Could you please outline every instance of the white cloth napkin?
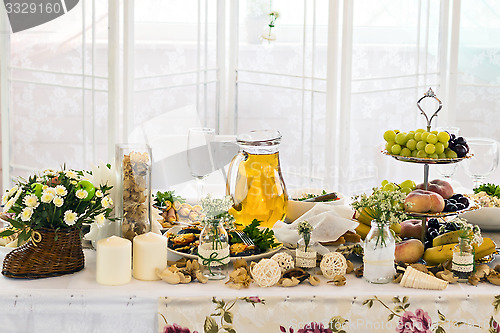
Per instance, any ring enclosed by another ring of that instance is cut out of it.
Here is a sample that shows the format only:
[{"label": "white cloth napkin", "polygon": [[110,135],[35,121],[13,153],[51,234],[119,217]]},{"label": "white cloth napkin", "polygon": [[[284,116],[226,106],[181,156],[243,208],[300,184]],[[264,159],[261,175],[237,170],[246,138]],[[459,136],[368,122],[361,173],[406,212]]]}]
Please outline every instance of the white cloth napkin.
[{"label": "white cloth napkin", "polygon": [[[311,235],[311,241],[322,242],[335,241],[347,231],[349,230],[354,232],[359,223],[350,219],[352,211],[349,207],[321,204],[317,203],[314,207],[290,224],[287,224],[281,221],[277,221],[273,227],[276,238],[287,247],[295,247],[298,241],[301,237],[297,232],[297,225],[306,219],[314,228]],[[322,246],[318,243],[316,250],[321,254],[329,252],[326,248]]]}]

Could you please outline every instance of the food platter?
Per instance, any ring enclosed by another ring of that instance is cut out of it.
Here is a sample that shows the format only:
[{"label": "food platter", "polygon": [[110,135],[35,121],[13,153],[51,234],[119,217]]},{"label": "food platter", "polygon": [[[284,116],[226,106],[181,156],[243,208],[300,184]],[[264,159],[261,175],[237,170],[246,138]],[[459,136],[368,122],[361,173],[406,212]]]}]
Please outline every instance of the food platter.
[{"label": "food platter", "polygon": [[[272,256],[272,255],[276,253],[284,246],[280,243],[278,246],[268,250],[265,252],[253,255],[241,256],[231,256],[230,259],[232,261],[242,258],[248,261],[253,261]],[[167,248],[168,252],[190,259],[198,259],[198,255],[186,253],[177,251],[168,247]],[[180,226],[175,226],[167,230],[168,233],[176,234],[183,228]]]},{"label": "food platter", "polygon": [[471,158],[474,154],[468,154],[464,157],[450,158],[423,158],[411,157],[390,154],[388,151],[384,150],[383,149],[382,153],[386,155],[394,158],[399,161],[409,162],[413,163],[422,164],[447,164],[456,163],[461,161],[465,159]]},{"label": "food platter", "polygon": [[429,218],[436,217],[434,218],[443,217],[457,215],[461,214],[478,210],[481,208],[480,204],[475,200],[473,198],[466,194],[462,195],[467,198],[469,200],[469,204],[467,208],[460,210],[451,212],[429,213],[406,212],[406,216],[407,215],[415,217],[431,217]]},{"label": "food platter", "polygon": [[471,223],[478,225],[481,229],[491,231],[500,231],[500,208],[496,207],[482,207],[481,209],[473,211],[467,212],[463,215],[463,219],[464,218]]}]

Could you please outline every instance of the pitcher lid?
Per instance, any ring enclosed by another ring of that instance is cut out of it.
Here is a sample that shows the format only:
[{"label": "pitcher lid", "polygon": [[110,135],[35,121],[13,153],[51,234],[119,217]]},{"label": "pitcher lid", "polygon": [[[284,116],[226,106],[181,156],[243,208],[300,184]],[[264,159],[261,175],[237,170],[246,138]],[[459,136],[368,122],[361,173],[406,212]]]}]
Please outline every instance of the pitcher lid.
[{"label": "pitcher lid", "polygon": [[258,146],[271,146],[280,144],[281,139],[282,137],[280,132],[276,130],[255,130],[245,133],[239,134],[236,139],[237,143],[241,145]]}]

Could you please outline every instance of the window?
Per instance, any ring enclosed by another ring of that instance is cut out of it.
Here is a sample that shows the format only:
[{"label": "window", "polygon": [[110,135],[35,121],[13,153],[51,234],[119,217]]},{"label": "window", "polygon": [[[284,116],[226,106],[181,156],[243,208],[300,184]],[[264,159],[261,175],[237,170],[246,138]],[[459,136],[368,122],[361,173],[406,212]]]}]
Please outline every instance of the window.
[{"label": "window", "polygon": [[[410,178],[420,182],[423,172],[421,166],[398,162],[380,154],[383,132],[387,129],[411,130],[426,125],[414,104],[431,86],[445,106],[433,126],[457,125],[465,137],[484,136],[499,140],[498,118],[500,81],[500,45],[497,37],[500,31],[500,5],[497,1],[397,0],[334,0],[186,0],[97,1],[83,0],[67,14],[44,25],[22,32],[2,35],[1,91],[2,111],[3,183],[6,188],[13,177],[30,173],[35,169],[58,166],[65,162],[69,167],[84,168],[98,160],[112,161],[114,143],[134,140],[145,135],[171,136],[164,143],[165,154],[173,154],[183,149],[182,141],[175,141],[174,137],[184,135],[189,127],[197,124],[216,128],[219,134],[235,134],[258,128],[279,129],[282,134],[281,163],[287,187],[318,187],[338,190],[346,194],[367,191],[384,179],[399,181]],[[263,33],[268,33],[271,11],[280,13],[270,32],[276,37],[270,43],[260,38]],[[454,178],[467,188],[473,185],[459,167]],[[500,182],[498,169],[488,180]],[[1,19],[8,32],[6,14],[2,12]],[[438,172],[431,167],[431,177],[439,177]]]}]

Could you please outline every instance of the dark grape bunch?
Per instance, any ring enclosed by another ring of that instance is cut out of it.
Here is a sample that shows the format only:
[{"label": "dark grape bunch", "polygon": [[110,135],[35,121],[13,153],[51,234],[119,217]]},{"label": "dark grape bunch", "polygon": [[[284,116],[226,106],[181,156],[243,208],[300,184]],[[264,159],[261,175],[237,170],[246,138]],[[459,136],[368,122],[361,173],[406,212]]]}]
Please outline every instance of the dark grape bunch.
[{"label": "dark grape bunch", "polygon": [[466,156],[469,151],[469,148],[465,139],[461,136],[457,137],[453,134],[450,134],[450,139],[448,143],[448,147],[457,154],[457,157],[461,158]]},{"label": "dark grape bunch", "polygon": [[458,226],[452,222],[440,223],[437,218],[431,218],[427,220],[427,230],[426,237],[424,245],[426,249],[433,246],[433,239],[437,237],[442,234],[452,231],[458,230]]},{"label": "dark grape bunch", "polygon": [[445,199],[445,207],[443,211],[444,212],[454,212],[459,211],[465,209],[469,206],[469,199],[461,194],[454,194],[453,196],[448,199]]}]

